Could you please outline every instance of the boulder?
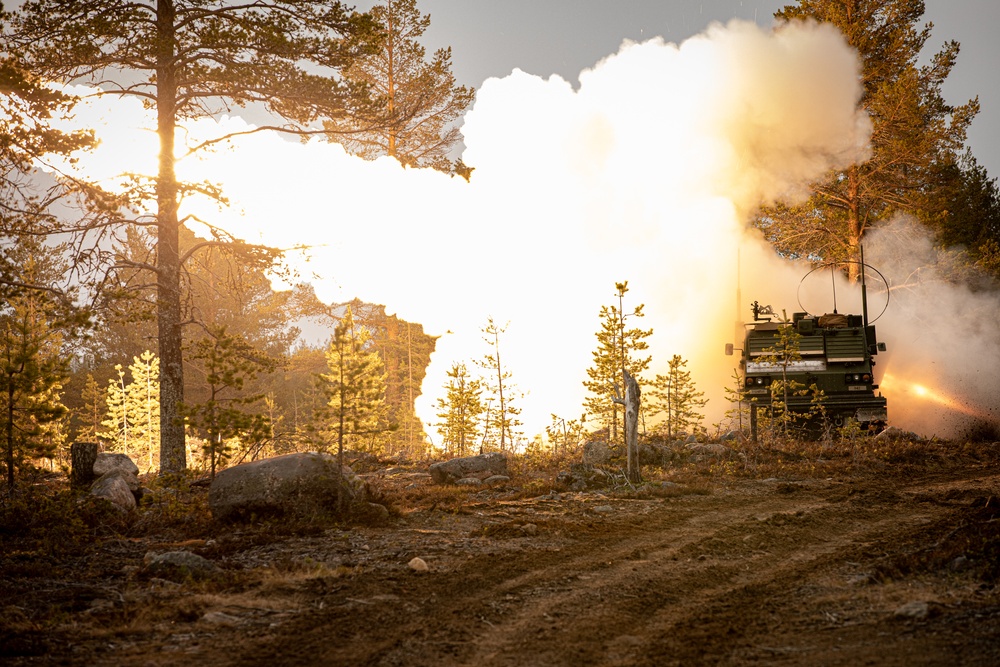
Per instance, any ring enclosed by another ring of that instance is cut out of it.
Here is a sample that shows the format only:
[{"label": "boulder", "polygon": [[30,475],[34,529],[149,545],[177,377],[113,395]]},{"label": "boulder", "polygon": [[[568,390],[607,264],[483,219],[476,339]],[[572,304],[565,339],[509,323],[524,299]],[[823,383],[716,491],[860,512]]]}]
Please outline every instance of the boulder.
[{"label": "boulder", "polygon": [[495,475],[508,475],[507,464],[507,458],[505,454],[496,452],[476,456],[457,458],[432,464],[429,469],[433,481],[439,484],[454,483],[461,479],[475,478],[483,480]]},{"label": "boulder", "polygon": [[[209,489],[209,508],[215,518],[221,520],[237,520],[255,515],[306,515],[318,512],[333,513],[338,511],[338,481],[336,457],[324,453],[308,452],[290,454],[246,463],[222,470],[216,476]],[[340,487],[346,507],[365,501],[366,490],[364,481],[345,466],[342,470],[342,483]]]},{"label": "boulder", "polygon": [[[104,498],[123,510],[131,510],[136,508],[137,504],[135,496],[127,480],[131,476],[120,470],[113,470],[104,474],[94,482],[90,490],[90,494],[97,497]],[[135,489],[139,488],[138,480],[135,479]]]},{"label": "boulder", "polygon": [[139,475],[139,468],[126,454],[102,452],[97,455],[93,467],[94,476],[99,477],[112,470],[119,469],[130,473],[134,476]]},{"label": "boulder", "polygon": [[599,441],[591,441],[584,444],[583,449],[583,463],[587,465],[600,465],[608,463],[611,457],[611,451],[607,443]]}]

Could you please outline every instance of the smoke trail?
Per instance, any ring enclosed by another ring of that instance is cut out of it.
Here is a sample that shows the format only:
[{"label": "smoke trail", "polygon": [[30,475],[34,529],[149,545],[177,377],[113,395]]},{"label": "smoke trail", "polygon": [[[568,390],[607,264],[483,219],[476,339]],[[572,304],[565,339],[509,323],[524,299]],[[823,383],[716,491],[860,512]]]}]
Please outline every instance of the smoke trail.
[{"label": "smoke trail", "polygon": [[888,354],[880,355],[883,375],[882,388],[888,398],[891,422],[922,434],[952,437],[964,435],[977,424],[1000,425],[1000,337],[997,332],[997,314],[1000,310],[1000,295],[993,289],[972,290],[965,284],[952,282],[957,267],[952,265],[953,255],[934,248],[929,232],[912,219],[900,217],[873,233],[866,244],[867,261],[886,275],[892,289],[890,307],[879,324],[881,337],[889,341]]},{"label": "smoke trail", "polygon": [[[378,303],[441,336],[417,409],[429,428],[436,421],[434,404],[452,362],[479,359],[487,352],[479,331],[489,316],[510,326],[501,344],[516,384],[525,392],[523,420],[528,437],[544,428],[550,413],[579,418],[601,304],[614,303],[614,282],[629,280],[626,310],[645,302],[647,317],[638,325],[652,329],[653,373],[662,372],[673,353],[688,359],[693,378],[710,399],[710,418],[718,419],[734,359],[721,353],[733,337],[737,312],[749,308],[734,301],[738,281],[746,304],[755,299],[793,310],[801,268],[782,261],[755,235],[745,233],[746,215],[760,203],[801,197],[809,180],[865,157],[870,124],[856,109],[860,93],[858,59],[833,27],[798,23],[771,32],[736,20],[676,45],[654,40],[630,43],[582,74],[578,90],[556,75],[546,79],[519,71],[484,83],[464,124],[465,162],[477,168],[470,183],[431,171],[404,169],[389,158],[368,162],[346,155],[339,146],[318,142],[300,144],[265,135],[245,136],[233,149],[178,167],[183,178],[219,181],[235,206],[229,211],[189,209],[249,239],[279,246],[313,244],[309,265],[318,294],[329,302],[358,298]],[[189,126],[191,140],[220,130],[204,123]],[[238,128],[243,121],[224,118],[226,129]]]}]

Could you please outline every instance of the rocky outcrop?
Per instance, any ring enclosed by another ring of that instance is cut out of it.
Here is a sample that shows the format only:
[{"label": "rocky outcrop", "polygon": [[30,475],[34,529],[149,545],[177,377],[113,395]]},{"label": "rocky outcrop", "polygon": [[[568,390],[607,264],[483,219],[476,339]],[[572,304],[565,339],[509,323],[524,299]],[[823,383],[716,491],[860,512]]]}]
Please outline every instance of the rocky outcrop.
[{"label": "rocky outcrop", "polygon": [[335,457],[324,453],[309,452],[289,454],[242,464],[224,470],[217,474],[209,489],[209,508],[216,519],[228,521],[264,515],[290,515],[305,516],[318,513],[331,514],[338,512],[338,485],[343,501],[341,507],[346,510],[365,501],[365,482],[344,465],[341,476],[337,474],[337,462]]},{"label": "rocky outcrop", "polygon": [[453,484],[459,480],[476,479],[482,481],[494,476],[508,476],[506,455],[502,453],[490,453],[476,456],[457,458],[433,464],[428,468],[434,482],[440,484]]}]

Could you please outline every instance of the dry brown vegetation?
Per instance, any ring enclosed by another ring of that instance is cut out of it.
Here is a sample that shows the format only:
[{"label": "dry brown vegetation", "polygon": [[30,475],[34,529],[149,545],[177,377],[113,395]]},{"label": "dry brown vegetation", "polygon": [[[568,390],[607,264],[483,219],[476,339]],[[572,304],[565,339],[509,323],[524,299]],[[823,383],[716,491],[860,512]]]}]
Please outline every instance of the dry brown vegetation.
[{"label": "dry brown vegetation", "polygon": [[[1000,480],[998,443],[858,439],[837,444],[793,441],[745,447],[729,456],[691,461],[679,447],[666,466],[644,467],[644,481],[575,493],[555,487],[556,474],[571,462],[540,457],[513,460],[511,484],[489,489],[431,485],[424,465],[383,467],[367,474],[374,496],[390,508],[389,517],[268,519],[247,525],[220,525],[209,516],[205,486],[148,482],[154,490],[131,515],[73,493],[60,476],[28,478],[0,504],[0,660],[6,664],[177,664],[197,660],[207,664],[575,664],[996,664],[1000,659]],[[146,554],[181,550],[199,554],[221,568],[204,576],[151,574],[143,564]],[[419,575],[407,565],[418,556],[430,570]]]}]

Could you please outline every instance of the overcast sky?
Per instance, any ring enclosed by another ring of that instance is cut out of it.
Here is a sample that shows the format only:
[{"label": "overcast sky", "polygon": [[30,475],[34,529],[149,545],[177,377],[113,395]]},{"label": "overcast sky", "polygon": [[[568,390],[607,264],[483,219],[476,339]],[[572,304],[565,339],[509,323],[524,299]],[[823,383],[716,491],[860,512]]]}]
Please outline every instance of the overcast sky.
[{"label": "overcast sky", "polygon": [[[555,73],[576,84],[579,72],[618,50],[623,39],[642,41],[657,36],[678,43],[702,31],[713,21],[727,22],[735,18],[755,21],[762,26],[772,25],[774,11],[790,3],[784,0],[417,0],[422,12],[431,14],[431,28],[425,36],[428,47],[452,46],[454,71],[461,83],[478,88],[487,77],[503,77],[515,68],[544,77]],[[978,95],[982,109],[970,131],[969,142],[976,157],[995,179],[1000,173],[1000,86],[996,70],[1000,63],[1000,38],[996,35],[1000,20],[1000,0],[926,0],[925,20],[935,24],[925,57],[938,50],[946,40],[958,40],[963,50],[945,88],[946,100],[958,105]],[[360,9],[371,5],[370,0],[356,3]]]}]

